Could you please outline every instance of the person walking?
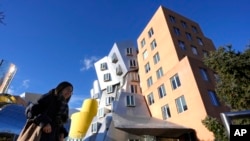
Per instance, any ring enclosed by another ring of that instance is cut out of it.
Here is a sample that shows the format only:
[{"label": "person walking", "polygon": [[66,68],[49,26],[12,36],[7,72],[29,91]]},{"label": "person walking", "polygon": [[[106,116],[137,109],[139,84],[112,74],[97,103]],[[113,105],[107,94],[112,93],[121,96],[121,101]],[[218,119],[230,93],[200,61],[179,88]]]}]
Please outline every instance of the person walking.
[{"label": "person walking", "polygon": [[[36,103],[31,106],[26,107],[26,115],[28,119],[26,124],[20,134],[17,140],[18,141],[25,141],[29,140],[36,141],[63,141],[65,137],[69,136],[68,135],[68,131],[65,129],[64,125],[68,120],[68,114],[69,112],[68,103],[71,97],[73,90],[73,85],[66,81],[62,81],[64,82],[59,83],[56,88],[52,89],[47,93],[41,96],[41,97]],[[30,128],[33,128],[33,131],[29,132]],[[32,126],[30,125],[35,126],[35,127],[31,127]]]}]

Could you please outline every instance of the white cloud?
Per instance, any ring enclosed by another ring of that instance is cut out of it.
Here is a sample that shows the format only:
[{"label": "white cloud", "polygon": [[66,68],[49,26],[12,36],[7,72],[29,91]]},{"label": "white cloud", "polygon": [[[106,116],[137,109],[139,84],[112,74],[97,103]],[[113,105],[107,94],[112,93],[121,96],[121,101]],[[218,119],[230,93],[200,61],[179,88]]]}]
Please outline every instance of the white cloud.
[{"label": "white cloud", "polygon": [[13,86],[10,86],[7,91],[8,94],[14,94],[15,92],[15,91]]},{"label": "white cloud", "polygon": [[23,79],[22,86],[23,87],[26,89],[30,87],[29,86],[30,80],[28,79],[24,80]]},{"label": "white cloud", "polygon": [[93,67],[96,60],[97,62],[98,58],[94,56],[89,57],[91,58],[86,58],[83,60],[81,60],[81,64],[83,65],[80,70],[80,71],[84,71],[89,69]]},{"label": "white cloud", "polygon": [[7,91],[8,94],[13,94],[13,95],[18,93],[22,93],[22,92],[26,91],[26,88],[27,90],[30,86],[29,83],[30,85],[30,80],[28,79],[24,79],[26,80],[23,80],[21,84],[17,85],[13,85],[13,84],[9,86],[8,90]]}]

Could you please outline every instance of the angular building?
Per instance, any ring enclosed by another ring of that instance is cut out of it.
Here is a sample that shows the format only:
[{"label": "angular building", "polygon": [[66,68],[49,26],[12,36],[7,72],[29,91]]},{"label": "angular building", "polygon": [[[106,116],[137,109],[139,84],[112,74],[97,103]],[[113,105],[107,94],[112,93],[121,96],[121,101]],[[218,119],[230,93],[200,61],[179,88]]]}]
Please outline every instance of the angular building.
[{"label": "angular building", "polygon": [[211,40],[204,36],[201,29],[197,23],[164,7],[160,6],[139,36],[137,40],[138,49],[135,49],[132,42],[127,41],[115,43],[108,55],[104,57],[95,63],[95,68],[98,80],[94,81],[91,91],[91,98],[98,100],[98,109],[97,116],[94,117],[86,133],[82,133],[83,137],[81,136],[67,139],[70,141],[78,140],[93,141],[190,141],[202,140],[210,141],[214,140],[214,135],[200,122],[207,116],[212,116],[220,119],[219,113],[230,110],[218,101],[215,91],[216,74],[204,65],[202,60],[210,51],[214,51],[215,48]]},{"label": "angular building", "polygon": [[[124,140],[128,141],[149,140],[156,140],[170,138],[177,138],[181,136],[186,136],[195,133],[193,129],[152,117],[151,112],[146,102],[145,97],[141,94],[140,83],[138,72],[137,51],[134,47],[132,42],[128,41],[121,42],[118,42],[114,44],[109,54],[95,63],[95,67],[98,79],[93,82],[93,89],[91,89],[91,99],[97,99],[98,103],[98,112],[92,121],[86,133],[79,130],[78,135],[70,135],[68,139],[70,141],[78,140],[93,141],[117,141]],[[72,118],[71,118],[73,123],[77,122]],[[73,132],[76,128],[71,127]],[[82,121],[78,121],[78,123],[82,123]]]},{"label": "angular building", "polygon": [[229,110],[217,100],[215,89],[216,74],[204,65],[202,61],[203,57],[207,55],[209,51],[214,51],[215,48],[211,40],[205,37],[199,25],[195,22],[162,6],[160,6],[139,36],[137,40],[138,48],[139,52],[138,57],[141,90],[147,101],[152,117],[163,120],[182,125],[195,130],[198,140],[213,140],[213,134],[207,130],[201,122],[207,115],[219,118],[219,113]]},{"label": "angular building", "polygon": [[[115,140],[124,139],[121,135],[127,138],[131,135],[125,132],[115,128],[113,116],[116,107],[114,101],[118,102],[122,102],[123,107],[133,108],[135,105],[135,95],[141,93],[140,91],[138,71],[137,56],[137,51],[132,42],[128,41],[114,43],[112,48],[108,55],[104,57],[95,63],[95,69],[97,74],[98,80],[94,81],[93,85],[93,89],[91,89],[91,98],[97,99],[99,101],[98,106],[98,111],[97,115],[92,122],[88,130],[84,140]],[[119,108],[120,111],[127,111]],[[118,136],[114,136],[115,133]],[[122,98],[124,100],[119,100]],[[136,135],[132,135],[133,137]]]}]

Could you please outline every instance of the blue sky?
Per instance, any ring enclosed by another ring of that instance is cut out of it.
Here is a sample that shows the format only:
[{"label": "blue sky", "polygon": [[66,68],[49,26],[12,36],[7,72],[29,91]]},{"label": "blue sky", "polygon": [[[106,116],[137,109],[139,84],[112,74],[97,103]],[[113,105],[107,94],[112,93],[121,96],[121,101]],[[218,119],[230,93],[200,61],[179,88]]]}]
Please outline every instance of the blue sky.
[{"label": "blue sky", "polygon": [[10,61],[16,65],[18,69],[9,89],[11,94],[18,95],[24,92],[44,93],[53,88],[61,81],[67,80],[74,85],[74,92],[70,104],[70,108],[80,107],[84,99],[90,97],[90,90],[93,85],[93,81],[97,78],[96,73],[93,67],[94,62],[108,54],[115,41],[132,40],[135,44],[135,48],[137,38],[158,7],[162,5],[199,23],[204,33],[208,38],[212,39],[216,47],[228,44],[232,44],[234,49],[241,51],[250,43],[250,9],[248,0],[209,0],[205,1],[197,0],[100,0],[0,0],[0,11],[4,11],[6,16],[5,21],[6,25],[0,25],[0,58]]}]

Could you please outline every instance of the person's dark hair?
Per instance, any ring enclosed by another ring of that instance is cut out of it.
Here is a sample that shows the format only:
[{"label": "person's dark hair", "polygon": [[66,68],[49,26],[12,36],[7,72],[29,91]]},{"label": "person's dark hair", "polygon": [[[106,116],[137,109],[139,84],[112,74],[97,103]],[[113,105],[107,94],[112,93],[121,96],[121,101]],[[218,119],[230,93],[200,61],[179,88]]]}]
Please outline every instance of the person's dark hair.
[{"label": "person's dark hair", "polygon": [[[60,83],[59,83],[55,89],[55,90],[57,94],[61,94],[59,93],[65,88],[69,86],[72,87],[72,92],[73,90],[73,86],[70,82],[64,81]],[[67,103],[69,101],[70,97],[67,99]]]}]

